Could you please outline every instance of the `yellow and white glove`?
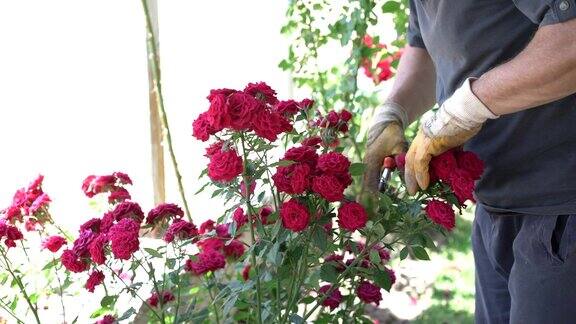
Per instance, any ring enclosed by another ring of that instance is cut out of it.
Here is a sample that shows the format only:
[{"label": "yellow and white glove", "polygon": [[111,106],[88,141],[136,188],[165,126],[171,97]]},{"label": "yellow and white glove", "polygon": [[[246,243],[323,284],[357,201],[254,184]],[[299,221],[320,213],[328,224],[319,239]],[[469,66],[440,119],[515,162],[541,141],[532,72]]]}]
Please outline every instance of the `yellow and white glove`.
[{"label": "yellow and white glove", "polygon": [[380,108],[373,118],[371,127],[368,132],[368,136],[366,152],[364,160],[366,167],[364,174],[363,187],[363,192],[370,192],[374,193],[378,191],[378,187],[382,165],[385,157],[398,154],[406,150],[406,141],[404,135],[404,128],[408,122],[408,117],[405,109],[398,104],[391,102],[387,102]]},{"label": "yellow and white glove", "polygon": [[419,188],[426,189],[429,185],[429,163],[432,158],[452,148],[462,145],[477,133],[488,119],[495,119],[499,117],[491,112],[476,96],[471,89],[471,83],[474,79],[467,79],[464,83],[450,98],[446,100],[435,114],[425,115],[421,120],[421,127],[410,147],[406,156],[405,175],[405,180],[408,192],[415,195]]}]

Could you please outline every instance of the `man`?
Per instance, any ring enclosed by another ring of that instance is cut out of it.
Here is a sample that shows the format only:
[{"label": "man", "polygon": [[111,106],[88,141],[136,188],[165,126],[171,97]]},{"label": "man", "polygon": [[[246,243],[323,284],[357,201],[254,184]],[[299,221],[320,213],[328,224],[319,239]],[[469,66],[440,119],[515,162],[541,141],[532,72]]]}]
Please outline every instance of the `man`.
[{"label": "man", "polygon": [[576,323],[576,255],[576,158],[576,22],[576,1],[569,0],[410,0],[411,12],[407,47],[401,60],[394,86],[387,101],[376,115],[369,133],[367,155],[367,186],[375,190],[381,161],[386,156],[400,152],[404,146],[403,128],[437,103],[441,106],[437,112],[423,117],[420,129],[407,154],[405,180],[410,194],[429,185],[428,165],[431,158],[451,148],[463,145],[480,156],[486,165],[484,175],[477,183],[476,198],[478,202],[472,237],[476,271],[476,323]]}]

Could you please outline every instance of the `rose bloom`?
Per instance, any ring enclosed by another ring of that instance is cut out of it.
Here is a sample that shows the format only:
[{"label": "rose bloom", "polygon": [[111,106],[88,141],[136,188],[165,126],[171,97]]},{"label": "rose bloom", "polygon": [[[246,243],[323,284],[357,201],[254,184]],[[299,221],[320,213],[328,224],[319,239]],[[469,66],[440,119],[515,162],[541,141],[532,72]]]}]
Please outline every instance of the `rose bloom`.
[{"label": "rose bloom", "polygon": [[223,246],[223,251],[226,257],[228,257],[236,259],[240,257],[244,254],[245,250],[245,247],[243,243],[238,240],[233,240]]},{"label": "rose bloom", "polygon": [[164,241],[168,243],[173,242],[175,238],[184,239],[191,238],[198,235],[198,232],[194,224],[184,220],[175,220],[168,228],[164,236]]},{"label": "rose bloom", "polygon": [[436,200],[430,200],[425,207],[425,211],[429,219],[443,227],[449,231],[453,229],[455,225],[455,215],[454,211],[451,206],[447,203],[442,201]]},{"label": "rose bloom", "polygon": [[117,321],[115,317],[111,315],[105,315],[104,317],[96,322],[96,324],[113,324],[117,323]]},{"label": "rose bloom", "polygon": [[224,142],[222,141],[218,141],[213,143],[208,147],[206,148],[206,152],[204,156],[209,158],[213,155],[217,153],[222,151],[224,144]]},{"label": "rose bloom", "polygon": [[[324,299],[322,305],[325,306],[329,307],[331,311],[332,311],[338,307],[342,301],[343,297],[339,289],[334,289],[328,297]],[[325,285],[319,288],[318,298],[321,298],[331,287],[331,285]]]},{"label": "rose bloom", "polygon": [[150,306],[155,307],[157,307],[160,303],[160,307],[170,302],[175,300],[175,296],[169,291],[164,291],[160,293],[160,296],[155,292],[149,297],[147,301]]},{"label": "rose bloom", "polygon": [[340,153],[334,152],[330,152],[321,155],[318,160],[318,168],[327,174],[331,174],[333,175],[347,173],[350,166],[350,162],[347,157]]},{"label": "rose bloom", "polygon": [[338,218],[340,227],[346,230],[351,232],[364,227],[366,224],[368,217],[366,212],[364,208],[359,203],[353,202],[348,202],[341,205],[338,211]]},{"label": "rose bloom", "polygon": [[237,226],[237,228],[240,228],[241,227],[248,222],[248,218],[245,214],[243,209],[240,207],[239,207],[234,211],[232,219],[236,222]]},{"label": "rose bloom", "polygon": [[134,220],[140,224],[144,218],[144,214],[141,208],[137,202],[124,201],[116,206],[112,213],[116,222],[126,218],[130,218]]},{"label": "rose bloom", "polygon": [[89,276],[89,277],[85,285],[85,287],[89,292],[93,293],[96,286],[101,285],[104,280],[105,276],[104,275],[101,271],[93,271]]},{"label": "rose bloom", "polygon": [[316,136],[308,138],[307,138],[302,141],[301,144],[303,146],[307,146],[315,148],[319,147],[317,146],[322,143],[322,139],[320,137]]},{"label": "rose bloom", "polygon": [[57,236],[51,236],[46,239],[42,244],[42,247],[52,252],[57,252],[65,243],[66,245],[66,240],[64,237],[55,235]]},{"label": "rose bloom", "polygon": [[311,172],[310,167],[306,164],[298,163],[287,166],[282,166],[278,167],[276,173],[272,177],[274,184],[280,192],[284,192],[290,194],[302,194],[310,187],[310,179],[309,179]]},{"label": "rose bloom", "polygon": [[78,238],[73,242],[73,250],[75,254],[81,257],[87,257],[89,256],[89,252],[88,250],[90,245],[95,238],[96,238],[97,234],[92,232],[91,230],[85,230],[80,233],[80,234]]},{"label": "rose bloom", "polygon": [[232,180],[242,173],[243,169],[243,164],[242,159],[235,151],[231,149],[231,150],[219,152],[211,156],[210,161],[208,165],[208,175],[212,181],[223,182],[228,182]]},{"label": "rose bloom", "polygon": [[67,249],[62,252],[61,261],[62,265],[68,270],[75,273],[79,273],[88,270],[89,266],[86,262],[76,255],[72,250]]},{"label": "rose bloom", "polygon": [[146,224],[154,224],[165,219],[171,218],[178,219],[183,218],[184,214],[183,210],[175,204],[169,203],[164,203],[159,205],[151,210],[149,212],[146,219]]},{"label": "rose bloom", "polygon": [[51,201],[50,197],[45,193],[42,193],[35,199],[29,208],[28,211],[29,214],[33,214],[37,212],[39,210],[44,207],[47,207],[48,205]]},{"label": "rose bloom", "polygon": [[308,226],[310,219],[310,215],[306,206],[294,199],[288,201],[283,203],[280,210],[280,218],[282,219],[282,223],[284,227],[291,230],[295,232],[299,232],[303,230]]},{"label": "rose bloom", "polygon": [[403,152],[395,156],[395,162],[398,169],[403,171],[406,163],[406,154],[407,153]]},{"label": "rose bloom", "polygon": [[318,155],[316,152],[316,148],[309,146],[300,146],[298,147],[293,147],[287,150],[284,155],[284,159],[307,164],[312,170],[316,167],[318,160]]},{"label": "rose bloom", "polygon": [[111,192],[108,198],[109,203],[122,202],[131,199],[131,195],[130,194],[126,189],[122,188],[115,189],[117,190]]},{"label": "rose bloom", "polygon": [[328,201],[330,202],[334,202],[342,200],[344,196],[343,194],[344,188],[340,183],[336,177],[331,175],[321,175],[313,178],[312,185],[312,190]]},{"label": "rose bloom", "polygon": [[92,241],[89,247],[89,251],[91,259],[98,265],[104,264],[106,260],[105,249],[108,243],[108,235],[105,233],[101,233]]},{"label": "rose bloom", "polygon": [[95,233],[99,233],[100,231],[101,223],[101,219],[97,218],[93,218],[83,223],[80,227],[80,232],[82,232],[88,230],[89,230]]},{"label": "rose bloom", "polygon": [[479,180],[484,170],[484,163],[475,153],[467,151],[457,151],[455,154],[457,163],[459,168],[465,170],[470,176],[474,180]]},{"label": "rose bloom", "polygon": [[380,287],[377,286],[367,281],[361,282],[356,291],[357,295],[361,301],[368,304],[370,303],[374,303],[378,306],[382,299],[382,295],[380,291]]},{"label": "rose bloom", "polygon": [[112,226],[109,232],[109,237],[111,244],[111,249],[114,256],[117,259],[127,260],[131,258],[132,254],[139,249],[139,224],[131,218],[124,218],[116,224]]},{"label": "rose bloom", "polygon": [[453,150],[449,150],[437,156],[432,158],[430,162],[430,167],[434,173],[437,175],[439,179],[447,183],[455,169],[459,168],[458,167],[454,154]]},{"label": "rose bloom", "polygon": [[[210,106],[204,118],[205,118],[208,124],[212,127],[211,131],[207,131],[210,135],[230,126],[231,119],[226,110],[227,98],[231,94],[237,92],[234,90],[230,90],[230,92],[224,93],[216,93],[211,91],[209,98]],[[201,130],[204,125],[199,122],[198,129],[198,134],[204,138],[205,138],[205,133]]]},{"label": "rose bloom", "polygon": [[186,261],[185,270],[191,272],[196,275],[202,275],[206,273],[211,271],[213,272],[217,270],[225,267],[225,257],[219,252],[215,250],[206,250],[196,255],[198,256],[196,261],[189,260]]},{"label": "rose bloom", "polygon": [[243,197],[246,197],[250,195],[254,194],[256,183],[253,181],[252,180],[249,184],[249,188],[248,192],[246,189],[246,185],[244,181],[241,181],[240,187],[240,191]]},{"label": "rose bloom", "polygon": [[193,131],[193,136],[199,140],[203,141],[207,141],[211,135],[215,134],[215,130],[209,120],[208,116],[208,112],[204,112],[199,115],[196,120],[194,120],[192,125]]},{"label": "rose bloom", "polygon": [[209,237],[197,242],[197,245],[200,251],[213,250],[219,250],[223,248],[224,246],[224,240],[214,237]]},{"label": "rose bloom", "polygon": [[281,114],[277,112],[272,112],[267,110],[263,110],[263,111],[255,115],[253,122],[252,128],[256,135],[260,137],[268,140],[272,142],[276,140],[281,133],[292,131],[293,128],[291,123]]},{"label": "rose bloom", "polygon": [[249,83],[243,91],[257,99],[261,100],[271,105],[275,105],[278,101],[275,90],[274,90],[264,82],[259,82],[257,83]]},{"label": "rose bloom", "polygon": [[273,223],[273,221],[269,220],[268,217],[273,213],[273,209],[272,208],[268,206],[264,206],[260,211],[259,215],[260,217],[260,219],[263,225],[268,225]]},{"label": "rose bloom", "polygon": [[244,281],[248,281],[250,273],[251,265],[249,264],[245,266],[242,271],[242,277]]},{"label": "rose bloom", "polygon": [[215,222],[212,220],[207,220],[201,224],[199,230],[199,234],[205,234],[213,230],[214,230],[214,228]]},{"label": "rose bloom", "polygon": [[458,199],[459,203],[463,205],[465,201],[469,200],[475,202],[473,194],[475,186],[474,181],[465,170],[459,169],[455,169],[451,175],[449,182],[451,188]]},{"label": "rose bloom", "polygon": [[341,110],[339,114],[340,120],[344,121],[342,122],[347,122],[352,119],[352,115],[348,110],[344,109],[342,110]]},{"label": "rose bloom", "polygon": [[293,100],[288,100],[284,101],[280,101],[275,105],[273,109],[277,112],[286,115],[293,115],[297,113],[300,109],[300,108],[297,102]]}]

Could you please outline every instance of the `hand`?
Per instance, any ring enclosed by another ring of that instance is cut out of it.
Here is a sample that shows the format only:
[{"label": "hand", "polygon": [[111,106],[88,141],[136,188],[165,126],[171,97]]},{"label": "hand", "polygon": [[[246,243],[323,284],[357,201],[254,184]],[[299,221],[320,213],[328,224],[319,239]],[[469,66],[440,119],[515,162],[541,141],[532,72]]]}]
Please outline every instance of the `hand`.
[{"label": "hand", "polygon": [[420,188],[424,190],[429,186],[429,163],[432,158],[450,149],[464,144],[480,130],[483,123],[488,119],[498,118],[475,96],[470,87],[471,79],[467,79],[461,88],[456,91],[453,96],[446,100],[435,114],[425,116],[421,121],[421,128],[411,145],[406,157],[405,180],[408,192],[413,196]]},{"label": "hand", "polygon": [[406,145],[406,141],[404,135],[403,127],[407,122],[407,118],[405,110],[400,106],[394,103],[386,103],[380,109],[373,119],[373,123],[368,133],[367,149],[364,160],[366,167],[364,174],[363,186],[362,191],[374,193],[378,191],[378,187],[383,160],[387,156],[395,155],[405,151]]}]

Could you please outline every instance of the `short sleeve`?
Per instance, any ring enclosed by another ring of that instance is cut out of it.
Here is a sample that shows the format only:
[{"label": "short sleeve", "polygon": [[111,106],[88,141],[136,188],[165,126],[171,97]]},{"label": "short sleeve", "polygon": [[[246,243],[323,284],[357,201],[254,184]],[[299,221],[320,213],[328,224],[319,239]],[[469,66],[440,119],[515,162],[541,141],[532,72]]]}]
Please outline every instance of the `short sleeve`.
[{"label": "short sleeve", "polygon": [[542,26],[565,22],[576,17],[576,0],[513,0],[513,1],[517,8],[529,18],[534,23]]},{"label": "short sleeve", "polygon": [[417,12],[416,7],[414,3],[414,0],[410,0],[410,10],[409,23],[407,32],[407,36],[408,44],[413,47],[426,48],[421,34],[420,27],[418,20]]}]

